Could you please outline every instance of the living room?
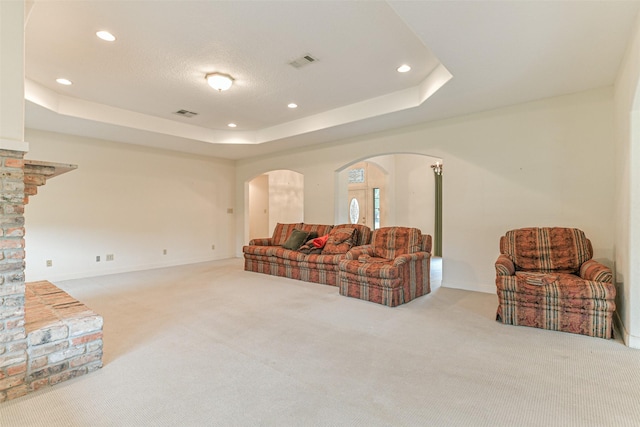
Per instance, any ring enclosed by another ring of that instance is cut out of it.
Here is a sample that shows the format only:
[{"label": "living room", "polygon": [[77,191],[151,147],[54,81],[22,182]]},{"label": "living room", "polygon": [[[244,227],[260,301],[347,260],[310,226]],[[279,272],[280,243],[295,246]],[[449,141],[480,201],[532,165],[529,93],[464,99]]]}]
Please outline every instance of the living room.
[{"label": "living room", "polygon": [[[79,164],[79,169],[55,179],[31,201],[26,210],[28,227],[27,280],[60,280],[242,256],[241,247],[249,241],[248,219],[244,202],[249,181],[260,174],[279,169],[292,169],[304,175],[304,221],[308,223],[348,223],[347,211],[335,213],[335,176],[340,170],[364,156],[409,152],[442,158],[445,165],[443,216],[443,286],[483,292],[495,293],[493,264],[498,253],[498,239],[507,230],[530,224],[578,227],[594,242],[595,259],[613,260],[614,242],[614,182],[613,121],[613,88],[603,88],[383,133],[352,138],[330,147],[321,147],[275,156],[232,162],[146,148],[27,129],[31,158]],[[51,267],[45,267],[52,251],[51,242],[62,242]],[[115,253],[114,262],[95,262],[95,254]],[[64,198],[52,228],[51,205]],[[98,192],[101,197],[94,203],[82,203]],[[432,179],[432,170],[425,170],[425,179]]]},{"label": "living room", "polygon": [[[26,280],[72,281],[93,278],[102,283],[109,275],[219,261],[227,272],[228,261],[242,256],[242,246],[249,241],[248,184],[254,177],[276,170],[292,170],[304,175],[304,222],[334,224],[348,222],[348,211],[340,209],[338,175],[351,165],[374,156],[411,153],[443,159],[444,173],[442,288],[480,293],[480,307],[491,306],[482,296],[495,297],[495,260],[499,252],[499,238],[506,230],[527,226],[564,226],[582,228],[594,244],[594,258],[613,268],[618,293],[616,323],[622,344],[640,349],[640,265],[635,261],[640,243],[640,205],[636,202],[640,178],[632,166],[638,164],[637,109],[636,93],[640,78],[640,24],[636,16],[619,25],[626,38],[609,82],[577,91],[555,92],[514,104],[504,103],[488,109],[476,109],[470,103],[464,113],[386,129],[366,126],[377,118],[364,119],[362,129],[352,134],[297,146],[294,139],[279,143],[282,149],[253,156],[224,157],[177,151],[164,144],[165,137],[158,134],[156,147],[151,134],[148,145],[131,144],[119,137],[117,127],[104,123],[101,135],[85,136],[83,119],[62,119],[58,128],[39,129],[28,124],[35,116],[54,114],[31,101],[27,102],[23,141],[28,144],[26,158],[79,165],[78,169],[51,180],[26,206]],[[299,299],[308,293],[329,299],[326,291],[295,286]],[[471,88],[490,98],[496,83],[488,80],[486,86]],[[117,366],[117,356],[127,354],[123,344],[108,361]],[[464,77],[452,67],[452,84]],[[445,96],[444,87],[425,103]],[[14,83],[3,73],[2,89]],[[2,142],[10,140],[3,121]],[[432,170],[424,170],[424,179],[432,179]],[[126,295],[126,287],[114,284],[114,288]],[[179,274],[168,273],[179,287]]]}]

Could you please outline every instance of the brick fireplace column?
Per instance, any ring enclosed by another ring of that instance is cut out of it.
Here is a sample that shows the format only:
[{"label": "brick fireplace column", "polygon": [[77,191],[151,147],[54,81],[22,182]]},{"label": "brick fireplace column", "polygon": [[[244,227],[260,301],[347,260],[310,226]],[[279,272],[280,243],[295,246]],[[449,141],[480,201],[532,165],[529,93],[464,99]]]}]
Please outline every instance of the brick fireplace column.
[{"label": "brick fireplace column", "polygon": [[25,381],[27,366],[27,347],[25,325],[24,224],[24,151],[0,150],[0,263],[0,402],[27,394],[27,385]]},{"label": "brick fireplace column", "polygon": [[27,344],[25,334],[24,226],[24,207],[23,156],[28,150],[28,144],[24,142],[24,36],[25,14],[28,8],[23,0],[17,1],[0,1],[0,40],[2,40],[2,60],[0,64],[0,143],[0,402],[27,393],[27,387],[25,383],[27,360]]}]

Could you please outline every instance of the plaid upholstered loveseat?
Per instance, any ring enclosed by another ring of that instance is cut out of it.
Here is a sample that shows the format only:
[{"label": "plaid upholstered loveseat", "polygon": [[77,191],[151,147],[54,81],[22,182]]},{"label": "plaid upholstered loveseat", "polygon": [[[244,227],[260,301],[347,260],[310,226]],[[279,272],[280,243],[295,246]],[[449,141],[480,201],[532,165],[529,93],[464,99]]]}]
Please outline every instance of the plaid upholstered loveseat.
[{"label": "plaid upholstered loveseat", "polygon": [[526,228],[508,231],[500,240],[500,254],[495,264],[497,293],[499,302],[496,318],[506,324],[529,326],[611,339],[613,327],[612,319],[615,308],[616,291],[612,281],[612,273],[609,268],[592,259],[593,253],[591,242],[580,229],[555,227],[551,228]]},{"label": "plaid upholstered loveseat", "polygon": [[355,248],[349,251],[339,265],[339,294],[366,300],[393,307],[405,303],[430,292],[430,265],[432,240],[430,235],[423,235],[419,229],[406,227],[385,227],[373,231],[371,244]]},{"label": "plaid upholstered loveseat", "polygon": [[[298,223],[286,224],[278,223],[275,228],[272,237],[251,240],[248,245],[243,247],[244,260],[244,270],[330,285],[337,286],[338,265],[341,260],[351,248],[370,243],[371,231],[367,226],[356,224],[331,225]],[[322,249],[306,251],[301,248],[296,250],[284,248],[294,232],[301,231],[320,237],[325,236],[326,240]]]}]

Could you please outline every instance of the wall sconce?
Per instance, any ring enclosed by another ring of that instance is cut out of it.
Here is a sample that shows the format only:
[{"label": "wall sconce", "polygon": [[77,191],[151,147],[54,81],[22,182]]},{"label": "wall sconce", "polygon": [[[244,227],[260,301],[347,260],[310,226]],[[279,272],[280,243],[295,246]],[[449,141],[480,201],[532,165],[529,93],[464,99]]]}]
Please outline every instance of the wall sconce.
[{"label": "wall sconce", "polygon": [[443,168],[443,164],[438,161],[438,162],[435,163],[437,164],[431,165],[431,167],[437,175],[442,175]]},{"label": "wall sconce", "polygon": [[205,76],[208,84],[213,88],[219,91],[225,91],[229,89],[232,85],[234,80],[231,76],[223,73],[213,72],[215,73],[210,73]]}]

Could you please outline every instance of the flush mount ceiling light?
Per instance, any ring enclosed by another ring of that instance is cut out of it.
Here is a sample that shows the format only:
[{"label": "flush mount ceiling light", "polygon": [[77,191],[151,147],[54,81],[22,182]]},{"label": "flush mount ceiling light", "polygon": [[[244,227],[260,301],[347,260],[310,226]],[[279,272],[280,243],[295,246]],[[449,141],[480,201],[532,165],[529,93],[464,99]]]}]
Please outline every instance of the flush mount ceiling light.
[{"label": "flush mount ceiling light", "polygon": [[234,128],[238,126],[234,123],[228,123],[228,125],[227,126],[231,128]]},{"label": "flush mount ceiling light", "polygon": [[70,80],[63,78],[60,78],[56,79],[56,82],[62,85],[72,85],[72,82]]},{"label": "flush mount ceiling light", "polygon": [[397,68],[397,71],[401,73],[403,73],[407,72],[411,70],[411,67],[408,65],[404,64]]},{"label": "flush mount ceiling light", "polygon": [[102,30],[104,31],[100,31],[96,32],[97,37],[98,37],[103,40],[107,41],[112,42],[116,40],[115,36],[109,32]]},{"label": "flush mount ceiling light", "polygon": [[297,104],[293,103],[289,103],[288,106],[288,108],[293,109],[297,108],[298,106]]},{"label": "flush mount ceiling light", "polygon": [[219,91],[225,91],[229,89],[232,85],[234,80],[230,75],[214,72],[216,73],[211,73],[206,75],[205,77],[209,85],[213,88]]}]

